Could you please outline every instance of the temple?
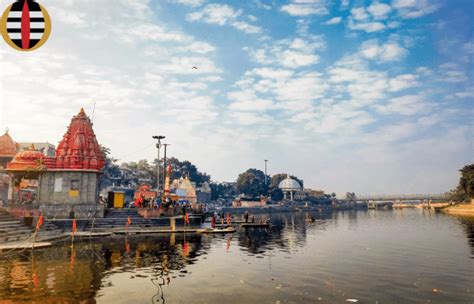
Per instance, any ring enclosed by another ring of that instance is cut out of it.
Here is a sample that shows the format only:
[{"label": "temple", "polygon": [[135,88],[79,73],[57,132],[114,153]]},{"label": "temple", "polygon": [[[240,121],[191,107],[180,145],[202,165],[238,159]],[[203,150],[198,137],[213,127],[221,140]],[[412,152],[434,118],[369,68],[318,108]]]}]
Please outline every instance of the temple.
[{"label": "temple", "polygon": [[[54,157],[47,157],[32,145],[26,150],[16,153],[11,161],[6,163],[6,170],[11,178],[8,200],[11,205],[39,205],[45,214],[51,217],[65,217],[73,209],[80,217],[90,217],[97,216],[97,206],[99,195],[99,175],[105,164],[105,159],[92,128],[92,124],[82,108],[79,113],[73,117],[67,130],[58,146]],[[0,140],[0,158],[4,154],[8,156],[13,154],[15,145],[7,133]]]}]

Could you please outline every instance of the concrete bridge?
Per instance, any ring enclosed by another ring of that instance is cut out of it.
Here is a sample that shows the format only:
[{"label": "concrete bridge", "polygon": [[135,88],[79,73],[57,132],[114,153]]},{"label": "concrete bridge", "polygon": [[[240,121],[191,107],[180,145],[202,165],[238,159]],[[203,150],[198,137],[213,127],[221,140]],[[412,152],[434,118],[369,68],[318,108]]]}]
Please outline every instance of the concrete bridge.
[{"label": "concrete bridge", "polygon": [[401,194],[387,195],[381,194],[383,195],[361,195],[357,196],[357,201],[381,201],[386,202],[407,201],[448,201],[451,197],[447,194]]}]

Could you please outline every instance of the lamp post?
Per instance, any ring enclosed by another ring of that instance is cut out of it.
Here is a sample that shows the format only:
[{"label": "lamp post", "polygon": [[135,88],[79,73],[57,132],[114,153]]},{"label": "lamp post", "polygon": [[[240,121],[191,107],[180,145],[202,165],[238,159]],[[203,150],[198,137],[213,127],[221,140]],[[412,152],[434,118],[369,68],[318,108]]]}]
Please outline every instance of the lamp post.
[{"label": "lamp post", "polygon": [[156,143],[157,151],[157,188],[157,192],[159,192],[160,188],[160,174],[159,163],[160,157],[161,139],[165,139],[165,136],[157,135],[153,136],[152,137],[152,138],[157,140],[157,145]]}]

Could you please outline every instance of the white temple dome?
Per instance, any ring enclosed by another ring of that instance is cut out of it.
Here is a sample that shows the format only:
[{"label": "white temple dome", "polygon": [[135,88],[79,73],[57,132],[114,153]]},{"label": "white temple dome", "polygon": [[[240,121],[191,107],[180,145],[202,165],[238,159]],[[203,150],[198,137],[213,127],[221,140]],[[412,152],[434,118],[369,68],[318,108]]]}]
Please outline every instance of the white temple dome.
[{"label": "white temple dome", "polygon": [[278,187],[282,190],[285,191],[294,191],[301,190],[301,186],[298,181],[288,176],[286,178],[280,182]]}]

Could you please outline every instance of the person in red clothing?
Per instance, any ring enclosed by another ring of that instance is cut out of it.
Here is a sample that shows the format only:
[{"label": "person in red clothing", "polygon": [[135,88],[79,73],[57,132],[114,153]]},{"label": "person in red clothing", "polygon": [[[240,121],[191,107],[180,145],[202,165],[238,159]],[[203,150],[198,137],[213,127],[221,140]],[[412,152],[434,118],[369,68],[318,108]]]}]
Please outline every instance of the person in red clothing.
[{"label": "person in red clothing", "polygon": [[211,221],[211,227],[214,228],[215,228],[216,224],[216,220],[215,216],[212,216]]}]

